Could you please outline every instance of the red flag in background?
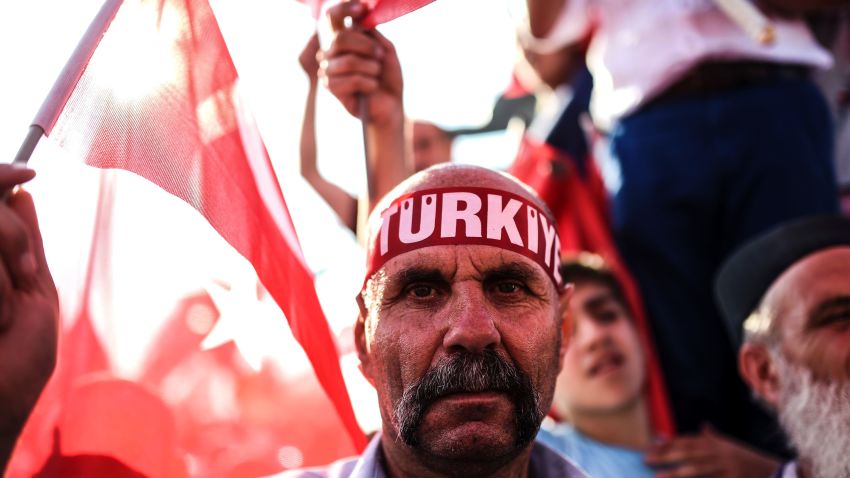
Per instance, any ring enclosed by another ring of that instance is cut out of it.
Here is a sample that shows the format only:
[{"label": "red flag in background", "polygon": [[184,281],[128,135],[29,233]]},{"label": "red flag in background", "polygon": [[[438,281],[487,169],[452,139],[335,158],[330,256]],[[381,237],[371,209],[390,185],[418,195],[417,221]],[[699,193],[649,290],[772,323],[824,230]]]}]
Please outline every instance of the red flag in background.
[{"label": "red flag in background", "polygon": [[321,309],[278,182],[256,128],[240,102],[236,71],[207,0],[108,0],[101,10],[36,118],[36,123],[66,150],[84,159],[87,164],[101,168],[121,168],[138,174],[197,209],[221,236],[252,264],[265,288],[284,312],[295,338],[300,342],[320,382],[339,415],[356,449],[363,448],[366,440],[356,422],[340,370],[337,349]]},{"label": "red flag in background", "polygon": [[111,296],[109,289],[114,193],[111,175],[104,171],[100,176],[99,195],[95,213],[94,226],[80,292],[81,301],[70,328],[60,336],[57,367],[28,421],[12,457],[7,476],[18,477],[62,478],[80,476],[141,476],[170,478],[185,477],[185,469],[179,456],[173,416],[164,402],[137,384],[114,378],[108,352],[98,337],[93,326],[93,310],[106,306]]},{"label": "red flag in background", "polygon": [[362,22],[362,26],[366,28],[373,28],[379,24],[388,22],[422,7],[434,1],[435,0],[362,0],[370,12]]},{"label": "red flag in background", "polygon": [[576,160],[566,153],[546,143],[541,143],[525,138],[509,172],[536,190],[552,211],[557,220],[561,242],[562,258],[586,251],[600,255],[612,270],[622,285],[640,333],[647,359],[647,394],[653,426],[656,432],[672,436],[675,430],[665,386],[651,337],[637,285],[620,258],[609,227],[608,204],[607,196],[600,174],[592,160],[583,158],[584,173],[580,173]]},{"label": "red flag in background", "polygon": [[111,370],[107,355],[92,326],[91,311],[93,287],[104,286],[103,280],[95,282],[99,276],[102,280],[103,251],[109,244],[109,227],[112,193],[105,179],[102,175],[93,235],[80,291],[81,302],[71,321],[61,320],[72,324],[69,329],[61,328],[56,368],[40,397],[25,426],[8,468],[8,476],[32,476],[54,448],[54,433],[63,412],[64,405],[74,388],[91,376]]},{"label": "red flag in background", "polygon": [[[435,0],[360,0],[367,8],[370,12],[362,22],[362,26],[368,29],[373,28],[380,24],[388,22],[418,9],[434,1]],[[335,4],[340,2],[336,0],[298,0],[302,3],[308,6],[316,20],[320,17],[322,11],[325,4]]]}]

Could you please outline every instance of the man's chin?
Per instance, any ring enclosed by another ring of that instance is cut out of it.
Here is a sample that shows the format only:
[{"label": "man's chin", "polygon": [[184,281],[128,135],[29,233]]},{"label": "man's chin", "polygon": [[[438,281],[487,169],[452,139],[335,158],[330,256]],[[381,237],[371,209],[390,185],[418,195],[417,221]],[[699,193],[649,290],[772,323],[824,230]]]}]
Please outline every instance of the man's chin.
[{"label": "man's chin", "polygon": [[422,430],[420,445],[422,451],[434,458],[448,461],[479,462],[513,458],[519,453],[518,446],[512,423],[507,426],[498,426],[491,422],[479,421],[469,421],[450,428],[430,431]]},{"label": "man's chin", "polygon": [[435,403],[426,414],[419,430],[420,445],[425,452],[435,457],[453,460],[491,460],[500,457],[512,455],[518,447],[515,412],[513,404],[502,394],[471,394],[448,397]]}]

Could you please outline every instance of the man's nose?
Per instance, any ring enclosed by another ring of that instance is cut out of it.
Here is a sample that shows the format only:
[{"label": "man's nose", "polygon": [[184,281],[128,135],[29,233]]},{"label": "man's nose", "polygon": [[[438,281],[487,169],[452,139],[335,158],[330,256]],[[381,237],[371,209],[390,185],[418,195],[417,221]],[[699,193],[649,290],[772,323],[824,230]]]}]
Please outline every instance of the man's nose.
[{"label": "man's nose", "polygon": [[453,294],[453,302],[450,312],[448,329],[444,337],[443,344],[446,349],[452,351],[463,349],[469,352],[478,353],[490,348],[494,348],[500,341],[500,333],[496,327],[494,311],[486,302],[486,298],[480,288],[480,284],[463,284],[458,286]]},{"label": "man's nose", "polygon": [[610,342],[611,340],[610,330],[605,324],[601,324],[591,319],[585,318],[583,319],[578,319],[574,339],[575,344],[582,349],[588,351],[594,351]]}]

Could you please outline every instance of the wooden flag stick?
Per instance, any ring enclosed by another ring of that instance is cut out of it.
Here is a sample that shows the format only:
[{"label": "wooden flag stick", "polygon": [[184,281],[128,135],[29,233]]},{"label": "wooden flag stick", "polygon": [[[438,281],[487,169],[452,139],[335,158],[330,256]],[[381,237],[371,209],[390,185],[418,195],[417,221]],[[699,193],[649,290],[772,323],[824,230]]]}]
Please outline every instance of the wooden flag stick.
[{"label": "wooden flag stick", "polygon": [[24,140],[17,153],[13,161],[14,164],[26,165],[39,141],[44,136],[44,131],[40,125],[31,125]]},{"label": "wooden flag stick", "polygon": [[367,132],[367,127],[369,119],[368,99],[365,95],[359,94],[357,99],[358,105],[358,116],[361,121],[365,166],[368,197],[370,202],[377,200],[376,196],[377,194],[375,181],[373,171],[370,165],[370,150]]},{"label": "wooden flag stick", "polygon": [[720,9],[734,22],[756,41],[763,45],[770,45],[775,41],[776,35],[775,29],[771,21],[748,0],[714,0]]},{"label": "wooden flag stick", "polygon": [[[14,165],[25,166],[29,160],[36,146],[44,134],[44,130],[39,125],[31,125],[12,163]],[[0,192],[0,201],[6,201],[14,188]]]}]

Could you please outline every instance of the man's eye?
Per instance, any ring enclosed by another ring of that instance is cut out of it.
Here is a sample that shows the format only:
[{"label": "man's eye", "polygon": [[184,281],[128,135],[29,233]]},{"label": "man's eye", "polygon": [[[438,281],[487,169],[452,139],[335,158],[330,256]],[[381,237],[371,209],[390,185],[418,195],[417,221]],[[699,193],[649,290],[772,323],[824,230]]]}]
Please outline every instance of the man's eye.
[{"label": "man's eye", "polygon": [[596,321],[603,323],[610,323],[614,322],[618,318],[618,314],[616,310],[612,310],[603,310],[599,312],[596,316]]},{"label": "man's eye", "polygon": [[416,285],[408,288],[408,293],[412,296],[416,298],[428,298],[433,296],[436,294],[436,290],[432,287],[427,285]]},{"label": "man's eye", "polygon": [[826,325],[837,323],[847,323],[850,319],[850,309],[848,309],[827,315],[820,323]]},{"label": "man's eye", "polygon": [[520,284],[515,282],[500,282],[496,284],[495,289],[499,294],[516,294],[522,291],[524,287]]}]

